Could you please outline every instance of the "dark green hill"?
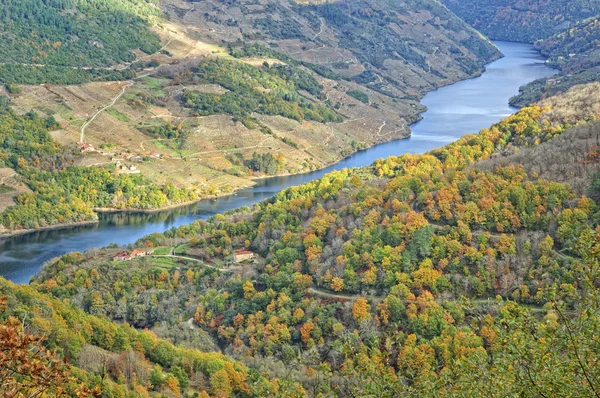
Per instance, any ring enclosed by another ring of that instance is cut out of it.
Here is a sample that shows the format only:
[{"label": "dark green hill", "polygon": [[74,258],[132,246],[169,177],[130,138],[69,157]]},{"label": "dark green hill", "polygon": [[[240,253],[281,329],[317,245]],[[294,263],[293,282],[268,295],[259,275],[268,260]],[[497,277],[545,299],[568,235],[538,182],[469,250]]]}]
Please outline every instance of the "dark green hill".
[{"label": "dark green hill", "polygon": [[[161,47],[158,37],[146,28],[148,19],[161,13],[156,2],[139,0],[126,1],[114,0],[6,0],[0,6],[0,77],[4,82],[29,83],[37,83],[47,81],[60,83],[86,81],[100,74],[109,77],[110,71],[88,71],[89,68],[106,68],[120,63],[132,61],[135,57],[133,51],[138,49],[146,53],[153,53]],[[122,74],[117,73],[114,78],[123,78]],[[70,75],[61,78],[61,74]]]}]

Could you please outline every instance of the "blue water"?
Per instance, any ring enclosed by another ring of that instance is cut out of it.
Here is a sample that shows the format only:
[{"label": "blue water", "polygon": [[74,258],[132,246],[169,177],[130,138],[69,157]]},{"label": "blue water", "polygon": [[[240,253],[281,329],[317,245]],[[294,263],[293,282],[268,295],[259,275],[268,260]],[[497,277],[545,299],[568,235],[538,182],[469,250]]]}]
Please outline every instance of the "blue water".
[{"label": "blue water", "polygon": [[439,89],[426,95],[422,102],[429,110],[423,114],[423,119],[411,126],[412,134],[410,138],[379,145],[358,153],[326,169],[295,176],[276,177],[259,180],[257,185],[239,192],[235,195],[214,200],[206,200],[192,206],[153,214],[122,214],[104,215],[98,225],[64,230],[44,231],[8,239],[0,244],[0,275],[17,283],[28,283],[31,277],[37,273],[44,262],[69,252],[79,251],[106,246],[111,243],[129,244],[150,233],[159,232],[246,205],[250,205],[272,196],[284,188],[300,184],[320,177],[330,171],[373,164],[374,160],[404,153],[423,153],[451,142],[466,134],[474,133],[514,113],[516,109],[508,105],[509,98],[517,94],[520,86],[539,78],[553,75],[555,71],[545,66],[544,59],[531,45],[505,42],[495,42],[505,57],[488,65],[482,76]]}]

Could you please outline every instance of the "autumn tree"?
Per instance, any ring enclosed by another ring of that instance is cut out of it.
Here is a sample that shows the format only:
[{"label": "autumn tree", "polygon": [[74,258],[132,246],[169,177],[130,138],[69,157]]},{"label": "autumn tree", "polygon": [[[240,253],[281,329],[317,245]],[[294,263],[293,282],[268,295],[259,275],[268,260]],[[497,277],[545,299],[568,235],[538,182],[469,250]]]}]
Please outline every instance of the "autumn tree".
[{"label": "autumn tree", "polygon": [[[69,368],[64,362],[57,359],[54,352],[46,349],[43,345],[43,337],[26,332],[24,324],[14,317],[9,317],[4,323],[0,324],[0,394],[5,398],[21,397],[58,396],[68,393],[68,384],[73,381]],[[89,396],[92,392],[82,386],[77,392],[78,396]],[[0,298],[0,311],[4,311],[6,298]]]},{"label": "autumn tree", "polygon": [[359,322],[371,318],[370,309],[370,305],[367,300],[367,299],[363,297],[359,297],[354,303],[352,309],[352,313],[354,318]]}]

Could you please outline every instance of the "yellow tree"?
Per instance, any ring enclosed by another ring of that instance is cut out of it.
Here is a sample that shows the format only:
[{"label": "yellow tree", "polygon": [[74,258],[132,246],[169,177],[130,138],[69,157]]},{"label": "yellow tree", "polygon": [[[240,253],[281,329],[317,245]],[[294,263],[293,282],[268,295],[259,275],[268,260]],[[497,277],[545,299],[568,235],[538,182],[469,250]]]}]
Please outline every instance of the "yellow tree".
[{"label": "yellow tree", "polygon": [[353,304],[352,313],[354,318],[359,322],[371,318],[370,309],[370,305],[367,300],[363,297],[359,297]]}]

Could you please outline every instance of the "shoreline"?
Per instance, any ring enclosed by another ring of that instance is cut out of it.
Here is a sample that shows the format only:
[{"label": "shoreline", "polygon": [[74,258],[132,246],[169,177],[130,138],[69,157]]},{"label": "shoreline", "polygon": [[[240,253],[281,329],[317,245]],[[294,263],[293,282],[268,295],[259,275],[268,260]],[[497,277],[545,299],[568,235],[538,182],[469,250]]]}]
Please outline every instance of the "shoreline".
[{"label": "shoreline", "polygon": [[[324,170],[344,161],[361,152],[367,151],[379,145],[383,145],[391,142],[409,139],[412,135],[412,130],[409,128],[423,119],[423,114],[429,111],[425,106],[425,109],[417,114],[414,121],[409,125],[408,134],[402,137],[381,141],[363,149],[357,150],[330,163],[325,164],[321,167],[297,173],[287,173],[268,176],[252,176],[248,177],[249,185],[240,187],[228,193],[203,197],[194,200],[181,203],[168,205],[163,207],[146,209],[128,208],[121,209],[115,208],[94,208],[93,210],[97,215],[108,214],[150,214],[163,212],[194,205],[206,200],[214,200],[235,195],[242,190],[254,187],[258,181],[273,178],[278,178],[303,175]],[[45,231],[56,230],[66,230],[77,227],[98,225],[100,222],[99,218],[94,220],[56,224],[39,228],[18,230],[4,232],[0,232],[0,241]],[[487,63],[474,75],[466,78],[445,84],[440,85],[432,90],[422,94],[422,97],[429,93],[434,92],[440,89],[460,82],[478,78],[486,72]],[[500,57],[490,60],[488,64],[496,61],[506,56],[500,52]]]},{"label": "shoreline", "polygon": [[0,241],[3,240],[25,235],[46,231],[54,230],[67,229],[85,226],[90,226],[99,224],[100,220],[96,219],[97,220],[92,220],[75,222],[63,223],[45,226],[43,227],[31,229],[26,229],[7,231],[0,232]]}]

